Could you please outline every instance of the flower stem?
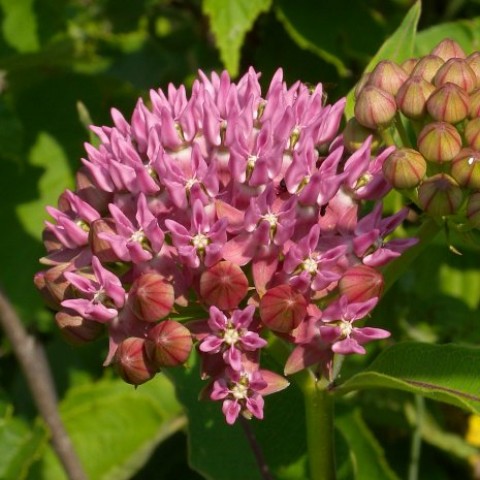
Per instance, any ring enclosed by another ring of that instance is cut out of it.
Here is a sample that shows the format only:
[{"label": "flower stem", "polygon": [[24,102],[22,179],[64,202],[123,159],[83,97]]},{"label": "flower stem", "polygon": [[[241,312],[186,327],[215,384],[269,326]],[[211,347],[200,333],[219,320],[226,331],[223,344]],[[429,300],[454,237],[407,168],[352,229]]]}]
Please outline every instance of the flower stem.
[{"label": "flower stem", "polygon": [[418,480],[420,455],[421,449],[423,420],[425,412],[425,399],[420,395],[415,395],[416,417],[416,424],[415,429],[413,433],[412,440],[410,463],[409,467],[408,480]]},{"label": "flower stem", "polygon": [[383,273],[385,285],[384,289],[385,293],[408,268],[411,262],[414,260],[442,229],[442,224],[431,218],[427,218],[418,231],[416,236],[418,239],[418,243],[404,252],[403,252],[401,256],[391,262],[385,269]]},{"label": "flower stem", "polygon": [[327,389],[327,382],[323,380],[319,381],[309,372],[304,372],[305,374],[299,383],[304,395],[306,415],[307,445],[311,480],[335,480],[336,476],[335,469],[334,435],[333,396]]}]

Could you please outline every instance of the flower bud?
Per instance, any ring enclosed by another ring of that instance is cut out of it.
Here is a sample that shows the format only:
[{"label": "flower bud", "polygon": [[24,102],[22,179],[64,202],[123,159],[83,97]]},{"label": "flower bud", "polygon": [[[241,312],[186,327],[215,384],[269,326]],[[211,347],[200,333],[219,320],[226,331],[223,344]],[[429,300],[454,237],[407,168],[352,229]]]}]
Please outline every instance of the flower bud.
[{"label": "flower bud", "polygon": [[178,322],[171,320],[166,320],[161,322],[151,329],[148,334],[148,340],[146,346],[148,355],[159,368],[166,367],[174,367],[185,363],[189,356],[193,345],[191,333],[185,326]]},{"label": "flower bud", "polygon": [[440,57],[445,61],[449,60],[451,58],[465,58],[466,55],[458,43],[452,39],[448,38],[443,40],[433,49],[431,53]]},{"label": "flower bud", "polygon": [[49,253],[62,249],[63,247],[62,243],[60,242],[54,233],[50,230],[45,228],[42,233],[42,240],[46,250],[48,254]]},{"label": "flower bud", "polygon": [[382,90],[374,86],[367,85],[361,91],[355,105],[354,113],[359,123],[366,127],[375,129],[379,127],[384,127],[391,123],[396,113],[396,105],[394,97],[389,93]]},{"label": "flower bud", "polygon": [[86,319],[77,314],[76,312],[62,310],[56,313],[55,318],[57,324],[61,332],[65,339],[74,345],[82,345],[94,341],[104,334],[104,325],[98,322]]},{"label": "flower bud", "polygon": [[339,282],[339,290],[341,295],[345,295],[348,299],[349,302],[363,302],[375,297],[380,297],[383,290],[384,283],[382,274],[372,267],[360,264],[352,267],[347,270]]},{"label": "flower bud", "polygon": [[119,260],[111,247],[110,243],[103,239],[99,238],[98,234],[106,232],[111,233],[115,233],[114,228],[114,221],[107,218],[100,218],[90,224],[89,241],[93,254],[98,257],[101,262],[114,262]]},{"label": "flower bud", "polygon": [[62,263],[47,270],[44,277],[46,286],[54,300],[59,303],[56,309],[60,309],[60,304],[65,298],[73,297],[73,288],[69,281],[64,276],[64,272],[71,269],[71,263]]},{"label": "flower bud", "polygon": [[405,60],[401,65],[401,66],[405,72],[409,75],[410,75],[417,64],[419,60],[418,58],[412,58]]},{"label": "flower bud", "polygon": [[96,210],[100,213],[108,213],[108,204],[111,202],[112,194],[98,188],[92,181],[88,172],[85,167],[81,167],[76,174],[76,183],[77,187],[76,192],[80,198],[88,203]]},{"label": "flower bud", "polygon": [[396,102],[400,110],[406,117],[414,119],[419,119],[426,114],[426,104],[428,99],[435,90],[435,87],[430,83],[425,80],[419,75],[414,75],[407,80],[400,88],[396,96]]},{"label": "flower bud", "polygon": [[368,84],[376,87],[393,95],[396,95],[402,84],[407,80],[408,76],[406,72],[398,65],[394,61],[384,60],[377,64],[375,68],[372,72],[368,80]]},{"label": "flower bud", "polygon": [[428,113],[436,120],[455,124],[465,119],[469,113],[470,105],[470,101],[468,96],[464,90],[452,83],[447,83],[440,87],[431,95],[426,104]]},{"label": "flower bud", "polygon": [[357,121],[355,117],[352,117],[347,123],[343,132],[343,142],[347,150],[352,153],[359,149],[363,144],[368,137],[372,136],[371,150],[374,151],[378,148],[379,144],[379,140],[376,131],[367,128],[362,125]]},{"label": "flower bud", "polygon": [[403,189],[413,188],[419,185],[426,173],[427,167],[426,162],[422,155],[414,149],[403,148],[392,152],[383,164],[383,172],[385,177],[394,188]]},{"label": "flower bud", "polygon": [[469,196],[466,207],[466,215],[468,219],[472,226],[476,228],[480,228],[480,192],[474,192]]},{"label": "flower bud", "polygon": [[468,64],[472,70],[475,74],[476,78],[476,88],[480,87],[480,52],[476,51],[469,55],[466,60]]},{"label": "flower bud", "polygon": [[431,83],[440,68],[443,66],[444,62],[440,57],[433,55],[428,55],[421,58],[416,65],[411,74],[411,76],[420,76],[427,82]]},{"label": "flower bud", "polygon": [[434,77],[433,82],[436,87],[439,87],[448,83],[453,83],[468,93],[476,88],[477,80],[475,73],[469,65],[466,60],[458,58],[452,58],[442,65]]},{"label": "flower bud", "polygon": [[167,316],[171,311],[175,300],[173,286],[161,275],[155,272],[147,272],[139,276],[134,282],[129,293],[129,303],[136,316],[142,320],[149,322],[154,322]]},{"label": "flower bud", "polygon": [[287,285],[280,285],[270,289],[265,293],[260,302],[260,315],[262,322],[274,331],[288,333],[298,326],[306,314],[307,302],[304,296]]},{"label": "flower bud", "polygon": [[467,124],[465,128],[464,135],[467,142],[469,146],[476,150],[480,150],[480,117],[470,120]]},{"label": "flower bud", "polygon": [[354,91],[354,98],[358,100],[360,93],[367,84],[370,77],[371,73],[364,73],[361,77],[360,79],[355,86]]},{"label": "flower bud", "polygon": [[228,261],[221,261],[211,267],[207,270],[203,272],[200,278],[200,294],[203,300],[209,305],[213,305],[222,310],[228,310],[236,308],[247,293],[248,289],[248,279],[240,267],[232,262]]},{"label": "flower bud", "polygon": [[419,202],[422,209],[431,215],[437,217],[454,214],[462,203],[462,192],[455,180],[447,174],[441,173],[433,176],[425,180],[420,186],[418,192]]},{"label": "flower bud", "polygon": [[477,151],[470,148],[465,148],[456,156],[452,162],[451,169],[451,175],[458,183],[462,187],[474,189],[480,189],[480,152]]},{"label": "flower bud", "polygon": [[122,341],[118,346],[114,359],[117,371],[124,381],[133,385],[140,385],[152,379],[158,371],[158,369],[149,358],[145,347],[146,342],[144,338],[130,337]]},{"label": "flower bud", "polygon": [[472,118],[480,117],[480,88],[471,93],[470,96],[470,102],[469,117]]},{"label": "flower bud", "polygon": [[417,148],[426,160],[436,162],[443,162],[452,160],[460,151],[462,146],[462,140],[456,129],[448,123],[442,122],[433,122],[425,126],[420,133],[417,140]]},{"label": "flower bud", "polygon": [[40,271],[35,274],[33,280],[36,288],[37,288],[46,304],[48,307],[54,310],[58,310],[60,308],[60,304],[56,298],[52,294],[46,285],[45,276],[46,271]]}]

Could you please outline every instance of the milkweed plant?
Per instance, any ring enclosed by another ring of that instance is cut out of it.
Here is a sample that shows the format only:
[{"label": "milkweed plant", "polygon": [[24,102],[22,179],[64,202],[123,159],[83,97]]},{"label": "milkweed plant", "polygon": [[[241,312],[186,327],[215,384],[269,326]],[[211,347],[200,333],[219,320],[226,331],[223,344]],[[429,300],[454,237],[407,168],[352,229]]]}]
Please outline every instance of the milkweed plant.
[{"label": "milkweed plant", "polygon": [[[197,393],[200,403],[213,402],[228,425],[268,422],[270,404],[292,387],[301,391],[305,403],[290,407],[304,409],[308,454],[307,476],[313,480],[328,480],[336,477],[334,442],[334,400],[368,387],[397,388],[456,404],[463,395],[446,385],[422,382],[421,371],[403,371],[393,351],[413,346],[399,343],[385,325],[377,326],[374,313],[383,295],[440,230],[471,232],[480,227],[480,52],[466,52],[454,41],[446,38],[425,55],[400,62],[385,58],[373,65],[358,83],[350,99],[353,109],[345,122],[345,98],[330,103],[321,84],[287,83],[281,68],[260,88],[261,73],[251,68],[236,81],[226,72],[200,72],[189,90],[183,85],[150,90],[149,99],[139,99],[129,118],[113,107],[111,125],[90,127],[99,141],[86,144],[74,188],[63,191],[56,206],[49,206],[43,237],[46,253],[34,282],[54,311],[57,325],[68,340],[80,344],[107,337],[108,351],[103,365],[112,366],[124,381],[137,387],[189,365],[203,382]],[[367,353],[372,345],[384,352],[370,368],[344,380],[341,369]],[[438,352],[424,351],[429,363]],[[392,209],[391,198],[401,199]],[[271,476],[265,463],[264,478]]]}]

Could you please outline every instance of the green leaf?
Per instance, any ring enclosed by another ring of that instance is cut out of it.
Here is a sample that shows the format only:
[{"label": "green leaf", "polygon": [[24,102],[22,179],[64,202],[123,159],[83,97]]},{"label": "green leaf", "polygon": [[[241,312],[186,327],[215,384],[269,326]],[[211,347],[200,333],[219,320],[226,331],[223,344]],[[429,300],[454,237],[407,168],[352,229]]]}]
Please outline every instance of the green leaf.
[{"label": "green leaf", "polygon": [[[186,408],[188,414],[189,458],[190,465],[207,479],[224,480],[262,480],[262,476],[240,421],[231,426],[227,424],[221,410],[222,403],[209,400],[199,400],[199,394],[208,384],[200,379],[198,361],[194,355],[187,368],[172,370],[177,390],[178,398]],[[253,419],[247,424],[252,430],[260,448],[274,478],[278,480],[296,480],[300,478],[308,478],[305,451],[306,451],[303,400],[301,393],[294,385],[290,385],[286,390],[266,397],[264,420]],[[265,368],[274,368],[268,364],[270,358],[262,358]]]},{"label": "green leaf", "polygon": [[398,478],[386,461],[383,450],[363,419],[358,408],[347,413],[338,415],[335,421],[336,426],[348,444],[351,458],[355,473],[355,480],[368,480],[372,479],[381,480],[398,480]]},{"label": "green leaf", "polygon": [[[70,435],[75,449],[90,480],[127,480],[144,465],[157,445],[184,426],[186,420],[181,414],[181,408],[175,399],[173,387],[165,376],[159,375],[152,381],[135,389],[119,380],[104,380],[72,389],[60,405],[61,416]],[[44,457],[39,474],[39,478],[65,478],[55,456],[50,452]]]},{"label": "green leaf", "polygon": [[38,199],[17,206],[17,214],[26,231],[36,239],[41,239],[41,233],[43,229],[43,221],[46,217],[45,206],[49,204],[53,205],[57,204],[58,197],[65,188],[72,186],[73,180],[66,155],[59,143],[49,134],[45,132],[41,132],[38,136],[37,140],[30,153],[30,164],[35,167],[43,168],[45,171],[39,181],[38,187],[40,195]]},{"label": "green leaf", "polygon": [[[397,29],[384,43],[366,67],[365,72],[370,72],[379,61],[387,59],[400,63],[413,56],[417,26],[420,17],[421,9],[421,2],[417,1],[410,9]],[[347,103],[345,109],[345,114],[348,120],[353,116],[354,108],[354,88],[352,88],[347,96]]]},{"label": "green leaf", "polygon": [[44,428],[37,425],[33,428],[29,427],[24,421],[19,418],[12,415],[13,408],[8,406],[3,417],[0,421],[0,480],[9,480],[14,479],[19,480],[25,478],[31,465],[36,459],[44,446],[47,438],[46,432]]},{"label": "green leaf", "polygon": [[441,41],[446,38],[450,38],[458,42],[467,54],[480,49],[480,16],[469,20],[461,20],[454,22],[445,23],[433,26],[427,29],[418,32],[415,42],[414,56],[420,56],[427,55]]},{"label": "green leaf", "polygon": [[39,43],[37,31],[37,22],[33,7],[34,0],[0,0],[0,6],[3,10],[4,16],[2,27],[4,37],[7,43],[18,51],[23,53],[37,51],[39,48]]},{"label": "green leaf", "polygon": [[431,399],[448,403],[459,407],[474,413],[480,413],[480,377],[478,373],[478,366],[480,362],[480,348],[455,345],[434,345],[412,342],[406,342],[392,346],[380,354],[370,367],[349,379],[335,390],[341,394],[356,390],[370,388],[389,388],[398,389],[422,395]]},{"label": "green leaf", "polygon": [[240,52],[245,35],[252,27],[255,21],[260,14],[269,10],[272,2],[271,0],[203,0],[203,13],[209,16],[211,29],[215,37],[217,46],[220,50],[220,56],[225,66],[232,76],[238,75],[240,57]]}]

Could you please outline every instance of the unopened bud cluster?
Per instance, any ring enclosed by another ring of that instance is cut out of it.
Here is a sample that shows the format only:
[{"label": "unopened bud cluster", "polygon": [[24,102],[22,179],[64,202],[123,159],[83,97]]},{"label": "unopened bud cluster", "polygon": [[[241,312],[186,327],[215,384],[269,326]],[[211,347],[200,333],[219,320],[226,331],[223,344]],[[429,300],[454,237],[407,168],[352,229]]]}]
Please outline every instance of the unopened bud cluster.
[{"label": "unopened bud cluster", "polygon": [[440,43],[427,55],[421,58],[410,59],[399,65],[391,61],[381,61],[371,73],[367,74],[356,90],[355,118],[350,121],[346,131],[347,143],[353,151],[360,140],[371,134],[376,138],[378,147],[384,148],[379,138],[386,133],[401,129],[408,138],[408,143],[398,135],[395,142],[403,146],[388,157],[383,165],[384,176],[393,187],[402,190],[410,190],[409,194],[425,212],[433,216],[465,215],[471,226],[480,228],[477,211],[477,193],[480,189],[480,51],[467,55],[455,41],[447,39]]},{"label": "unopened bud cluster", "polygon": [[[284,376],[261,367],[261,353],[270,335],[277,335],[293,345],[283,373],[288,375],[313,365],[330,378],[334,354],[365,353],[364,343],[389,336],[386,330],[363,326],[363,322],[382,294],[383,278],[379,270],[416,241],[412,239],[386,239],[405,218],[406,209],[384,219],[381,200],[392,188],[383,177],[382,165],[392,148],[372,156],[370,138],[361,143],[353,155],[346,150],[338,130],[346,100],[325,106],[321,84],[312,89],[299,82],[288,88],[279,70],[271,81],[266,96],[262,96],[257,74],[252,68],[237,84],[226,74],[199,75],[188,99],[185,88],[170,85],[167,92],[151,91],[149,108],[140,99],[129,121],[112,109],[113,127],[91,127],[100,140],[100,146],[86,145],[87,154],[77,175],[76,190],[62,193],[57,207],[47,209],[54,221],[45,223],[44,241],[48,254],[42,261],[48,269],[37,274],[34,281],[51,307],[58,311],[55,319],[66,336],[78,343],[92,341],[106,330],[110,348],[105,364],[114,363],[123,379],[136,386],[151,379],[159,370],[185,364],[195,344],[201,359],[201,374],[208,382],[203,395],[222,403],[227,423],[234,423],[238,416],[263,418],[263,397],[288,386]],[[359,208],[366,200],[373,206],[367,213]]]}]

